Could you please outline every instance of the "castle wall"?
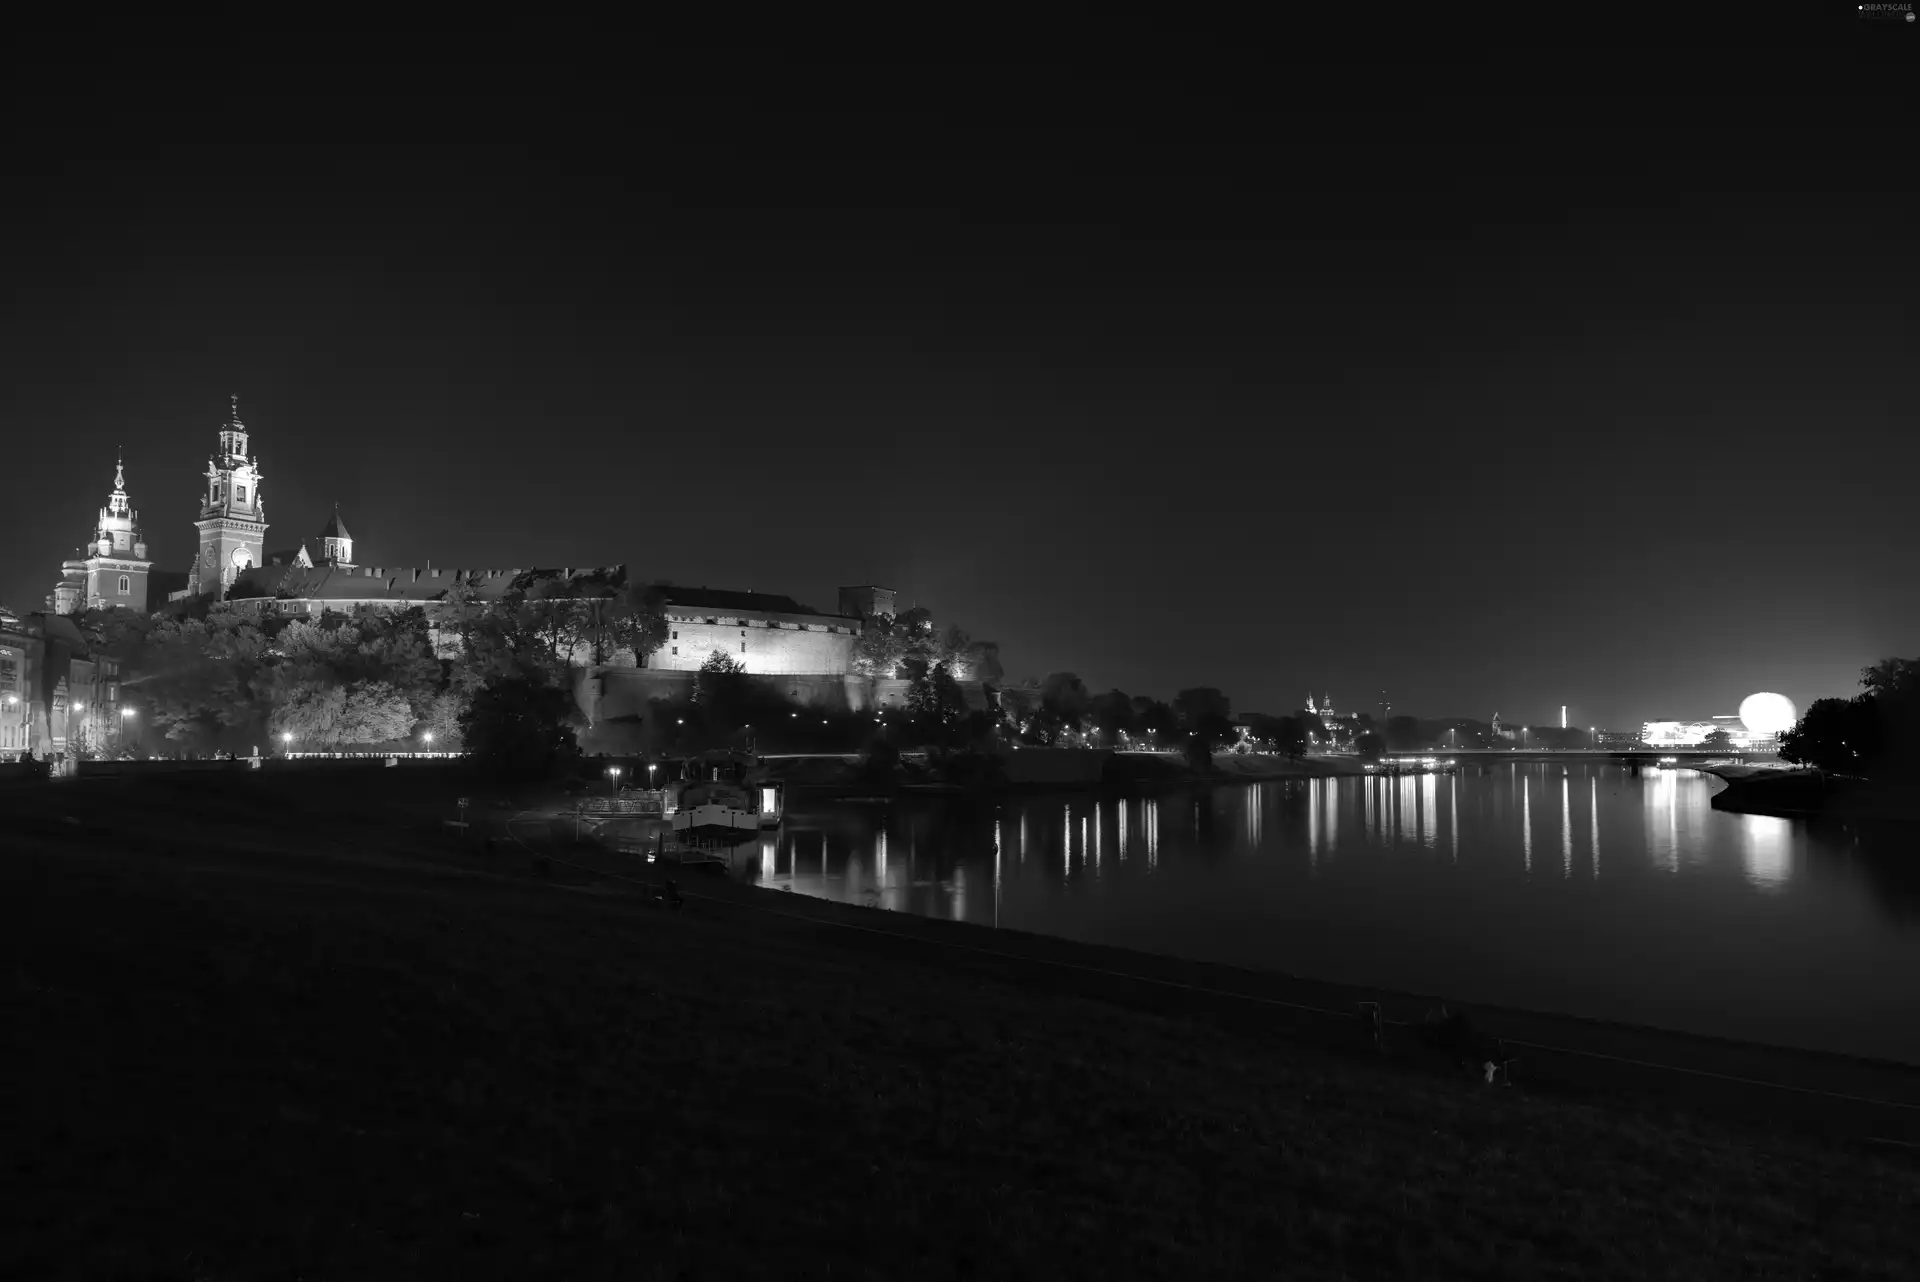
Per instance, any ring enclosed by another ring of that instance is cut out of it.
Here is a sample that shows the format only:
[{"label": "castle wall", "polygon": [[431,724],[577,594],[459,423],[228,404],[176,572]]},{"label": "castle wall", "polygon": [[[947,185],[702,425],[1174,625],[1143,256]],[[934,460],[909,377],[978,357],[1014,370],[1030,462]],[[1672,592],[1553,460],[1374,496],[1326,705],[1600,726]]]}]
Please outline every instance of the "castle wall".
[{"label": "castle wall", "polygon": [[698,621],[670,616],[667,643],[647,660],[651,668],[668,671],[695,672],[714,651],[722,651],[758,675],[846,674],[851,668],[855,624],[851,621],[835,622],[824,616],[700,616]]}]

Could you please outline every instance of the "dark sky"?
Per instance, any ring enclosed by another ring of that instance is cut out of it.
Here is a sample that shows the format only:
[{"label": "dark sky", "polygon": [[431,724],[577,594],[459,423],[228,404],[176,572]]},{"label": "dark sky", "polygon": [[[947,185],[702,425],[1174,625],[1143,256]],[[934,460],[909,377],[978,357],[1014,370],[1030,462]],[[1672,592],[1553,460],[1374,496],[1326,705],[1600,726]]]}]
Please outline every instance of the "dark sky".
[{"label": "dark sky", "polygon": [[376,55],[306,45],[67,63],[22,45],[9,54],[0,415],[0,601],[37,609],[107,496],[117,444],[157,562],[186,567],[203,468],[229,393],[241,394],[278,546],[315,533],[337,499],[366,564],[473,566],[625,564],[642,577],[787,593],[831,610],[839,583],[880,582],[1001,647],[1011,676],[1075,670],[1092,686],[1150,693],[1217,684],[1244,710],[1287,711],[1310,689],[1402,712],[1614,724],[1731,712],[1748,691],[1851,695],[1863,664],[1920,649],[1914,62],[1912,32],[1883,27],[1780,51],[1537,50],[1385,55],[1174,38],[1020,61],[646,45],[616,65],[380,44]]}]

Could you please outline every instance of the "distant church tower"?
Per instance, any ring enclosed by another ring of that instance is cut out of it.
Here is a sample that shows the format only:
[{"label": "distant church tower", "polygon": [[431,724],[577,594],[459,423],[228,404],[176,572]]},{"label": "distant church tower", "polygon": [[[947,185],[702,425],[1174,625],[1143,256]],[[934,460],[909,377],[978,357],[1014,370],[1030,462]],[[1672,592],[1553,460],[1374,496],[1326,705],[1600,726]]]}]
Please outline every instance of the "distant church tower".
[{"label": "distant church tower", "polygon": [[146,613],[148,608],[148,550],[126,492],[123,460],[117,460],[114,486],[107,505],[100,510],[94,536],[85,549],[86,557],[64,562],[62,582],[55,589],[52,604],[57,613],[72,614],[88,609],[123,607]]},{"label": "distant church tower", "polygon": [[223,591],[240,571],[261,564],[264,538],[267,528],[260,491],[261,474],[256,460],[248,452],[248,432],[238,416],[236,395],[229,421],[220,429],[218,450],[208,461],[206,494],[197,527],[199,531],[199,550],[189,577],[189,595]]},{"label": "distant church tower", "polygon": [[343,569],[353,569],[352,538],[341,520],[336,503],[332,517],[320,533],[318,540],[321,548],[320,563]]}]

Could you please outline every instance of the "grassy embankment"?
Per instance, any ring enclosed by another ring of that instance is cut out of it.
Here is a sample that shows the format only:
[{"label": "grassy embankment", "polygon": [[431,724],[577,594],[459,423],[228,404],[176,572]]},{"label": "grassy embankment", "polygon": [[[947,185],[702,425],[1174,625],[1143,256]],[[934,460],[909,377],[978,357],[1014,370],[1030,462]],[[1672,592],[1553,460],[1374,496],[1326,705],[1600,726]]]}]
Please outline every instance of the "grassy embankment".
[{"label": "grassy embankment", "polygon": [[1913,1277],[1920,1264],[1920,1168],[1902,1155],[1635,1107],[1567,1103],[1391,1067],[1205,1018],[1131,1010],[1048,985],[993,980],[941,965],[937,952],[874,956],[852,932],[695,902],[680,914],[529,878],[527,858],[454,853],[401,824],[436,818],[437,802],[379,805],[371,794],[403,784],[379,777],[314,792],[269,779],[80,785],[0,795],[12,821],[0,860],[11,967],[6,1042],[12,1201],[0,1269],[7,1277],[1064,1277]]}]

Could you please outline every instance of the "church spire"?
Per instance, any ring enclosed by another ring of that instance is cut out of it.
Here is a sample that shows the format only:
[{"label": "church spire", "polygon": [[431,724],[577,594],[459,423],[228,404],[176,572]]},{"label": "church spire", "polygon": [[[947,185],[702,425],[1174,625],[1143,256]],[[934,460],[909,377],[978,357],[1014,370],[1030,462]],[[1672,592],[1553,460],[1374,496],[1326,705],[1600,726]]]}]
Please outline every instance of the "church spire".
[{"label": "church spire", "polygon": [[123,446],[117,451],[116,464],[116,472],[114,484],[114,494],[119,495],[124,494],[125,490]]}]

